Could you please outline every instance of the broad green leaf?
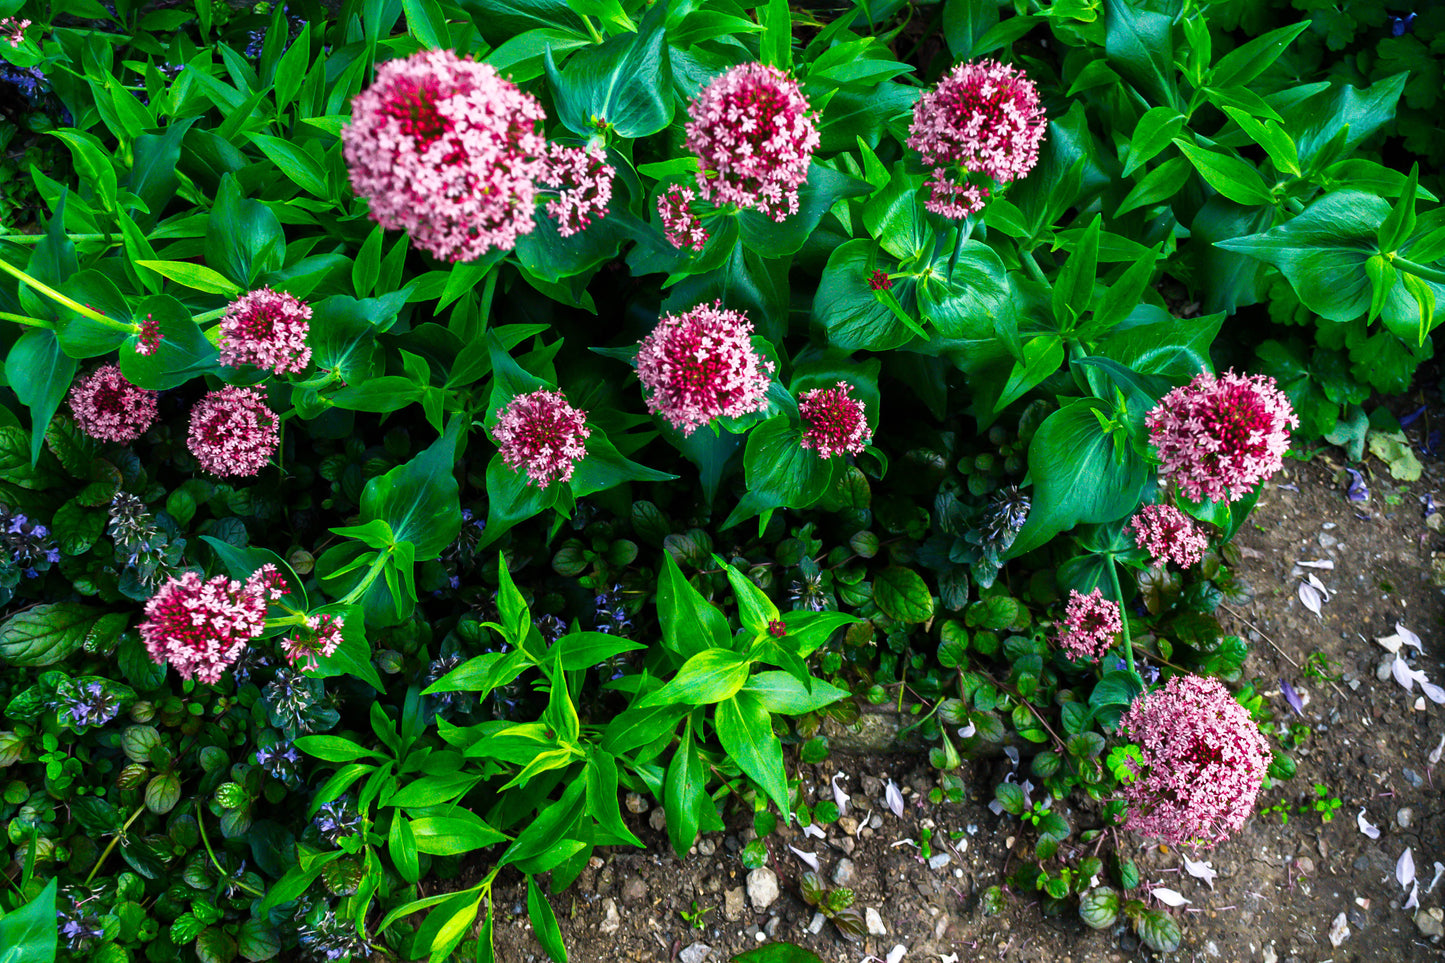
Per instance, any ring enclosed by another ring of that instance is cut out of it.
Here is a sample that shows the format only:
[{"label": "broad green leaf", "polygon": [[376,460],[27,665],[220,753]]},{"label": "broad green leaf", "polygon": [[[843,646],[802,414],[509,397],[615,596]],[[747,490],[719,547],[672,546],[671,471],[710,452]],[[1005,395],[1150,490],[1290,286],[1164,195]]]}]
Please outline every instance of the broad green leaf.
[{"label": "broad green leaf", "polygon": [[55,902],[57,882],[53,877],[35,898],[0,918],[0,947],[4,948],[1,960],[17,963],[49,963],[57,958],[57,931]]},{"label": "broad green leaf", "polygon": [[461,417],[454,417],[442,437],[413,459],[367,482],[360,498],[362,519],[382,519],[389,523],[396,541],[409,541],[414,545],[418,562],[436,558],[456,537],[462,524],[457,485],[453,470],[462,423]]},{"label": "broad green leaf", "polygon": [[659,706],[680,703],[691,705],[705,705],[719,702],[730,697],[742,687],[748,678],[750,662],[746,655],[722,648],[711,648],[698,652],[686,661],[673,679],[657,691],[645,697],[638,703],[639,707]]},{"label": "broad green leaf", "polygon": [[704,598],[688,581],[669,552],[664,552],[663,571],[659,579],[657,594],[658,616],[665,646],[684,658],[691,658],[708,649],[727,649],[731,644],[732,636],[723,613]]},{"label": "broad green leaf", "polygon": [[1220,59],[1207,74],[1206,80],[1209,86],[1224,87],[1247,85],[1272,65],[1300,33],[1310,26],[1309,20],[1270,31],[1243,44]]},{"label": "broad green leaf", "polygon": [[126,620],[124,615],[73,602],[41,603],[17,612],[0,625],[0,657],[8,664],[19,667],[33,667],[49,665],[62,661],[93,637],[99,642],[109,642],[124,628]]},{"label": "broad green leaf", "polygon": [[1140,8],[1135,0],[1106,0],[1105,49],[1110,62],[1154,103],[1160,103],[1177,108],[1179,100],[1171,34],[1172,18],[1165,14]]},{"label": "broad green leaf", "polygon": [[674,751],[666,773],[663,803],[666,813],[667,832],[672,846],[679,858],[683,858],[697,839],[703,808],[713,804],[708,794],[706,773],[692,735],[691,723],[684,730],[683,736]]},{"label": "broad green leaf", "polygon": [[767,711],[779,714],[798,715],[817,710],[849,696],[848,692],[818,679],[813,679],[811,691],[791,674],[787,672],[772,670],[754,673],[741,691],[755,697]]},{"label": "broad green leaf", "polygon": [[873,579],[873,597],[879,608],[891,619],[905,623],[920,623],[928,620],[934,612],[933,598],[926,583],[916,571],[899,566],[891,566],[878,573]]},{"label": "broad green leaf", "polygon": [[640,847],[644,845],[625,824],[622,818],[618,801],[617,759],[611,754],[601,749],[593,749],[588,755],[587,778],[587,808],[600,829],[609,834],[615,842]]},{"label": "broad green leaf", "polygon": [[1225,197],[1238,203],[1249,206],[1269,204],[1272,200],[1272,195],[1254,166],[1235,156],[1202,148],[1183,138],[1175,138],[1173,142],[1189,160],[1208,184]]},{"label": "broad green leaf", "polygon": [[533,933],[548,955],[556,963],[567,963],[568,957],[553,910],[545,895],[533,876],[528,875],[527,880],[527,900],[528,916],[532,924]]},{"label": "broad green leaf", "polygon": [[33,328],[24,331],[11,348],[4,365],[5,378],[21,402],[30,409],[32,420],[31,445],[31,467],[38,463],[46,431],[59,406],[70,386],[77,367],[76,362],[64,354],[54,330]]},{"label": "broad green leaf", "polygon": [[673,118],[672,76],[664,27],[666,7],[652,7],[644,17],[636,33],[622,33],[596,45],[590,45],[574,52],[560,71],[553,62],[550,47],[545,54],[545,62],[558,113],[558,119],[575,134],[588,138],[604,125],[609,125],[623,138],[634,139],[649,136],[665,128]]},{"label": "broad green leaf", "polygon": [[786,773],[784,767],[781,743],[772,728],[771,715],[756,696],[740,692],[716,705],[714,723],[718,738],[728,755],[765,793],[787,820],[789,812]]},{"label": "broad green leaf", "polygon": [[562,670],[575,671],[594,667],[623,652],[647,649],[644,643],[630,641],[607,633],[585,631],[566,634],[554,644],[551,651],[559,657]]},{"label": "broad green leaf", "polygon": [[1140,118],[1130,142],[1129,158],[1122,172],[1122,176],[1128,177],[1137,169],[1162,151],[1182,129],[1185,118],[1177,111],[1167,106],[1158,106],[1150,109]]},{"label": "broad green leaf", "polygon": [[429,816],[411,820],[411,827],[418,852],[436,855],[456,855],[491,846],[507,840],[505,835],[488,825],[479,817],[463,809],[451,809],[452,815],[444,816]]},{"label": "broad green leaf", "polygon": [[749,432],[744,457],[744,468],[749,490],[791,508],[803,508],[813,504],[828,490],[833,474],[832,460],[820,458],[816,451],[802,446],[802,429],[785,414],[777,414]]}]

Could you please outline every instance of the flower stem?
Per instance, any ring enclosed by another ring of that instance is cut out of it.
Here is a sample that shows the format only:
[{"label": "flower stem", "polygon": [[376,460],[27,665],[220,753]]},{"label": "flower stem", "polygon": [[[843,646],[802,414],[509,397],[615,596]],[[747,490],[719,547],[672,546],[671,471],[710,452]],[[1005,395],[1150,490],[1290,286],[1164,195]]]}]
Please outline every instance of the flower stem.
[{"label": "flower stem", "polygon": [[38,328],[53,329],[54,325],[52,322],[23,315],[0,312],[0,320],[6,320],[15,322],[25,326]]},{"label": "flower stem", "polygon": [[119,321],[105,316],[57,291],[4,260],[0,258],[0,270],[27,284],[42,294],[80,314],[106,327],[131,334],[139,333],[140,329],[139,325]]},{"label": "flower stem", "polygon": [[1043,285],[1048,286],[1049,282],[1038,265],[1031,252],[1031,251],[1020,248],[1020,258],[1023,265],[1031,276],[1038,282]]},{"label": "flower stem", "polygon": [[1391,263],[1398,269],[1414,275],[1426,281],[1445,284],[1445,271],[1424,265],[1402,258],[1397,255],[1391,259]]},{"label": "flower stem", "polygon": [[583,14],[581,18],[591,38],[593,43],[600,44],[605,40],[593,25],[589,16]]},{"label": "flower stem", "polygon": [[92,868],[85,880],[85,885],[89,884],[126,831],[131,825],[148,807],[143,803],[133,812],[121,828],[113,837]]},{"label": "flower stem", "polygon": [[[9,234],[0,236],[0,240],[16,244],[38,244],[49,236],[45,234]],[[67,238],[72,241],[109,240],[112,235],[92,233],[82,233],[80,234],[67,234]]]},{"label": "flower stem", "polygon": [[[224,876],[226,872],[219,862],[212,848],[204,828],[203,816],[201,803],[197,801],[195,806],[198,828],[207,852],[217,871]],[[267,894],[255,889],[239,879],[234,879],[234,886],[257,897],[263,897]]]},{"label": "flower stem", "polygon": [[1128,671],[1143,688],[1143,680],[1136,668],[1128,617],[1113,555],[1108,554],[1108,570],[1114,599],[1119,606],[1121,619],[1123,645]]}]

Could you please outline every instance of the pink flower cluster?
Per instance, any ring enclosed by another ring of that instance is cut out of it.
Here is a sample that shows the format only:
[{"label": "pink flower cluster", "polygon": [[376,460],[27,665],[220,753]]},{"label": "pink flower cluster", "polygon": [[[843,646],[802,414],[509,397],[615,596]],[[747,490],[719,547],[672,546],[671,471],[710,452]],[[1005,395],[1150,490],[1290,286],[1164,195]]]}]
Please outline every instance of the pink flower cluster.
[{"label": "pink flower cluster", "polygon": [[983,173],[999,184],[1023,177],[1036,165],[1046,125],[1035,84],[1021,71],[991,59],[959,64],[941,80],[936,89],[923,95],[916,104],[907,145],[920,152],[925,165],[932,168],[931,197],[924,203],[928,209],[949,218],[960,218],[981,209],[989,190],[967,183],[969,173]]},{"label": "pink flower cluster", "polygon": [[637,358],[637,375],[647,393],[648,410],[663,417],[686,436],[719,416],[737,417],[766,408],[766,394],[774,365],[758,355],[749,342],[753,327],[742,312],[721,309],[719,300],[711,305],[701,304],[680,315],[664,315],[652,332],[640,342]]},{"label": "pink flower cluster", "polygon": [[690,106],[690,119],[686,126],[686,147],[700,162],[696,180],[704,198],[718,204],[754,209],[780,222],[799,210],[798,188],[806,181],[810,159],[821,138],[798,83],[777,68],[754,62],[735,66],[712,80]]},{"label": "pink flower cluster", "polygon": [[223,671],[237,659],[248,643],[263,632],[267,604],[280,598],[286,591],[276,566],[268,564],[258,569],[243,583],[218,575],[204,582],[194,571],[170,579],[145,605],[146,620],[140,627],[140,635],[154,663],[172,665],[185,680],[194,677],[205,683],[216,683]]},{"label": "pink flower cluster", "polygon": [[1072,589],[1061,625],[1064,629],[1056,641],[1073,659],[1099,662],[1104,654],[1114,645],[1123,628],[1122,617],[1117,603],[1104,598],[1101,591],[1096,588],[1087,597]]},{"label": "pink flower cluster", "polygon": [[821,388],[803,392],[799,398],[799,412],[807,427],[801,441],[801,447],[815,449],[821,458],[830,458],[843,453],[859,454],[864,450],[870,437],[862,402],[849,396],[853,385],[840,380],[834,388]]},{"label": "pink flower cluster", "polygon": [[1262,480],[1279,469],[1289,441],[1289,429],[1300,424],[1285,395],[1276,388],[1272,377],[1236,375],[1232,370],[1218,377],[1203,371],[1186,386],[1172,390],[1145,416],[1151,442],[1158,451],[1160,480],[1175,483],[1185,496],[1193,500],[1215,499],[1238,500]]},{"label": "pink flower cluster", "polygon": [[282,649],[291,664],[304,663],[304,668],[313,671],[319,667],[318,658],[331,657],[339,647],[343,638],[344,617],[322,614],[307,617],[304,630],[298,630],[282,641]]},{"label": "pink flower cluster", "polygon": [[1148,505],[1141,508],[1130,521],[1137,546],[1148,551],[1156,564],[1162,565],[1171,560],[1181,568],[1187,568],[1200,561],[1208,547],[1208,535],[1190,518],[1172,505]]},{"label": "pink flower cluster", "polygon": [[125,379],[117,365],[109,364],[78,380],[69,391],[68,402],[77,424],[84,433],[95,439],[124,443],[135,440],[150,427],[157,415],[157,392],[138,388]]},{"label": "pink flower cluster", "polygon": [[274,454],[280,443],[279,418],[267,405],[264,389],[229,386],[208,393],[192,407],[187,446],[203,469],[217,476],[248,476],[258,474]]},{"label": "pink flower cluster", "polygon": [[159,321],[153,318],[153,314],[147,314],[144,320],[140,323],[137,333],[137,343],[134,349],[137,355],[148,356],[152,355],[157,351],[163,336],[160,330]]},{"label": "pink flower cluster", "polygon": [[311,349],[307,343],[312,308],[288,293],[274,291],[268,286],[250,292],[229,305],[220,323],[219,358],[221,364],[231,366],[249,363],[262,368],[270,368],[277,374],[303,371],[311,359]]},{"label": "pink flower cluster", "polygon": [[1175,845],[1186,842],[1210,847],[1241,828],[1251,813],[1272,755],[1269,746],[1247,710],[1231,697],[1220,681],[1191,675],[1171,677],[1164,686],[1137,699],[1120,720],[1119,733],[1139,745],[1142,761],[1128,764],[1137,777],[1122,790],[1131,807],[1124,825],[1131,831]]},{"label": "pink flower cluster", "polygon": [[0,35],[9,34],[3,38],[8,41],[12,47],[17,48],[21,45],[24,39],[24,32],[32,23],[29,19],[0,18]]},{"label": "pink flower cluster", "polygon": [[547,145],[537,129],[546,117],[539,101],[499,75],[493,66],[457,57],[451,50],[422,50],[405,59],[390,61],[378,67],[374,84],[353,98],[351,122],[342,130],[343,150],[354,192],[370,201],[371,216],[385,228],[407,230],[416,245],[443,260],[472,261],[493,247],[509,250],[534,227],[535,184],[547,170]]},{"label": "pink flower cluster", "polygon": [[546,202],[546,210],[557,222],[559,235],[566,237],[579,233],[591,224],[594,218],[606,214],[611,197],[615,169],[604,161],[605,155],[600,148],[585,149],[549,143],[545,167],[538,181],[557,190],[557,197]]},{"label": "pink flower cluster", "polygon": [[499,420],[492,432],[504,462],[514,470],[525,470],[530,484],[546,487],[555,482],[568,482],[572,476],[576,462],[586,456],[585,442],[591,433],[585,424],[586,413],[569,405],[561,392],[539,390],[515,397],[497,413]]},{"label": "pink flower cluster", "polygon": [[703,227],[700,218],[689,209],[697,194],[690,188],[675,186],[657,197],[657,209],[662,221],[666,239],[676,247],[701,251],[710,235]]}]

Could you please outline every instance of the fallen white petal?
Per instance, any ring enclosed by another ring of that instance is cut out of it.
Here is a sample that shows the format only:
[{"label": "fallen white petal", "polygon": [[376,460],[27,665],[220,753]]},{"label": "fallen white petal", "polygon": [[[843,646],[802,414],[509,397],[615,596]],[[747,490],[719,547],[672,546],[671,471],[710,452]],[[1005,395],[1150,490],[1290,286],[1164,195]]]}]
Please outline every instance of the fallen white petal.
[{"label": "fallen white petal", "polygon": [[1183,856],[1185,871],[1190,875],[1203,881],[1212,889],[1213,881],[1217,874],[1208,861],[1194,861],[1187,856]]},{"label": "fallen white petal", "polygon": [[1396,634],[1399,635],[1404,643],[1413,647],[1418,651],[1423,652],[1423,647],[1420,638],[1401,623],[1397,621],[1396,626]]},{"label": "fallen white petal", "polygon": [[1004,810],[1002,804],[999,800],[995,799],[988,804],[988,809],[996,815],[1002,815]]},{"label": "fallen white petal", "polygon": [[885,790],[885,800],[889,808],[896,817],[902,817],[904,809],[904,801],[899,788],[894,781],[890,778]]},{"label": "fallen white petal", "polygon": [[1394,679],[1408,691],[1413,690],[1414,673],[1403,659],[1396,655],[1391,668]]},{"label": "fallen white petal", "polygon": [[886,959],[886,963],[899,963],[907,953],[907,947],[899,943],[890,951]]},{"label": "fallen white petal", "polygon": [[830,781],[832,789],[834,800],[840,815],[846,815],[848,810],[848,805],[851,798],[849,794],[844,791],[838,786],[838,780],[846,778],[846,774],[840,772],[835,774]]},{"label": "fallen white petal", "polygon": [[1437,704],[1445,703],[1445,690],[1439,686],[1426,680],[1424,677],[1416,676],[1417,680],[1420,684],[1422,690],[1429,699]]},{"label": "fallen white petal", "polygon": [[826,838],[826,832],[815,823],[811,823],[803,827],[803,831],[804,835],[821,839]]},{"label": "fallen white petal", "polygon": [[1365,815],[1365,810],[1363,807],[1357,815],[1357,822],[1360,832],[1372,839],[1378,839],[1381,833],[1378,827],[1366,820]]},{"label": "fallen white petal", "polygon": [[1438,861],[1435,861],[1434,866],[1435,874],[1426,890],[1427,895],[1432,892],[1442,875],[1445,875],[1445,865]]},{"label": "fallen white petal", "polygon": [[1017,768],[1020,761],[1020,755],[1018,749],[1013,746],[1005,746],[1003,751],[1010,760],[1013,768]]},{"label": "fallen white petal", "polygon": [[1445,734],[1442,734],[1440,741],[1436,748],[1429,754],[1428,759],[1431,765],[1437,764],[1445,751]]},{"label": "fallen white petal", "polygon": [[1335,563],[1331,560],[1300,560],[1296,564],[1303,567],[1326,570],[1333,570]]},{"label": "fallen white petal", "polygon": [[950,953],[940,957],[940,963],[958,963],[959,959],[959,955],[956,953]]},{"label": "fallen white petal", "polygon": [[1318,616],[1321,614],[1321,608],[1322,596],[1314,587],[1302,581],[1298,587],[1297,592],[1299,599],[1307,609]]},{"label": "fallen white petal", "polygon": [[1402,908],[1406,910],[1418,907],[1419,886],[1418,881],[1412,884],[1411,891],[1409,898]]},{"label": "fallen white petal", "polygon": [[1191,901],[1175,890],[1163,887],[1157,887],[1150,891],[1152,896],[1169,906],[1176,908],[1191,903]]},{"label": "fallen white petal", "polygon": [[820,872],[820,860],[815,854],[802,851],[790,845],[789,849],[815,872]]},{"label": "fallen white petal", "polygon": [[958,729],[958,735],[962,738],[970,738],[976,734],[976,725],[970,721],[967,726]]},{"label": "fallen white petal", "polygon": [[1307,574],[1307,581],[1317,590],[1321,593],[1324,602],[1328,602],[1331,593],[1318,577],[1312,574]]},{"label": "fallen white petal", "polygon": [[1417,697],[1413,705],[1413,709],[1418,712],[1423,712],[1426,708],[1426,701],[1424,696]]},{"label": "fallen white petal", "polygon": [[1396,872],[1396,879],[1403,888],[1409,887],[1416,877],[1416,872],[1411,848],[1407,847],[1397,861]]}]

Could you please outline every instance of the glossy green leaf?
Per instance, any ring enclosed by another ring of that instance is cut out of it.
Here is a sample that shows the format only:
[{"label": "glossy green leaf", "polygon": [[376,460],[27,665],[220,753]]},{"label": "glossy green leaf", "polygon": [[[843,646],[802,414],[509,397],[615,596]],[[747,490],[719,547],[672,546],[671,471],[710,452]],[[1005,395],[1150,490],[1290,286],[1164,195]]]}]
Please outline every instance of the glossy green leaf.
[{"label": "glossy green leaf", "polygon": [[674,704],[701,705],[716,703],[730,697],[740,689],[748,678],[750,661],[747,656],[728,649],[712,648],[698,652],[686,661],[673,679],[657,691],[645,697],[638,705],[644,707]]},{"label": "glossy green leaf", "polygon": [[782,814],[789,814],[786,773],[784,768],[781,743],[772,728],[771,715],[756,696],[741,692],[717,704],[713,721],[718,738],[730,758],[760,787]]},{"label": "glossy green leaf", "polygon": [[892,566],[878,573],[873,580],[873,598],[885,615],[898,622],[911,623],[920,623],[928,620],[933,614],[934,606],[928,585],[914,569]]}]

